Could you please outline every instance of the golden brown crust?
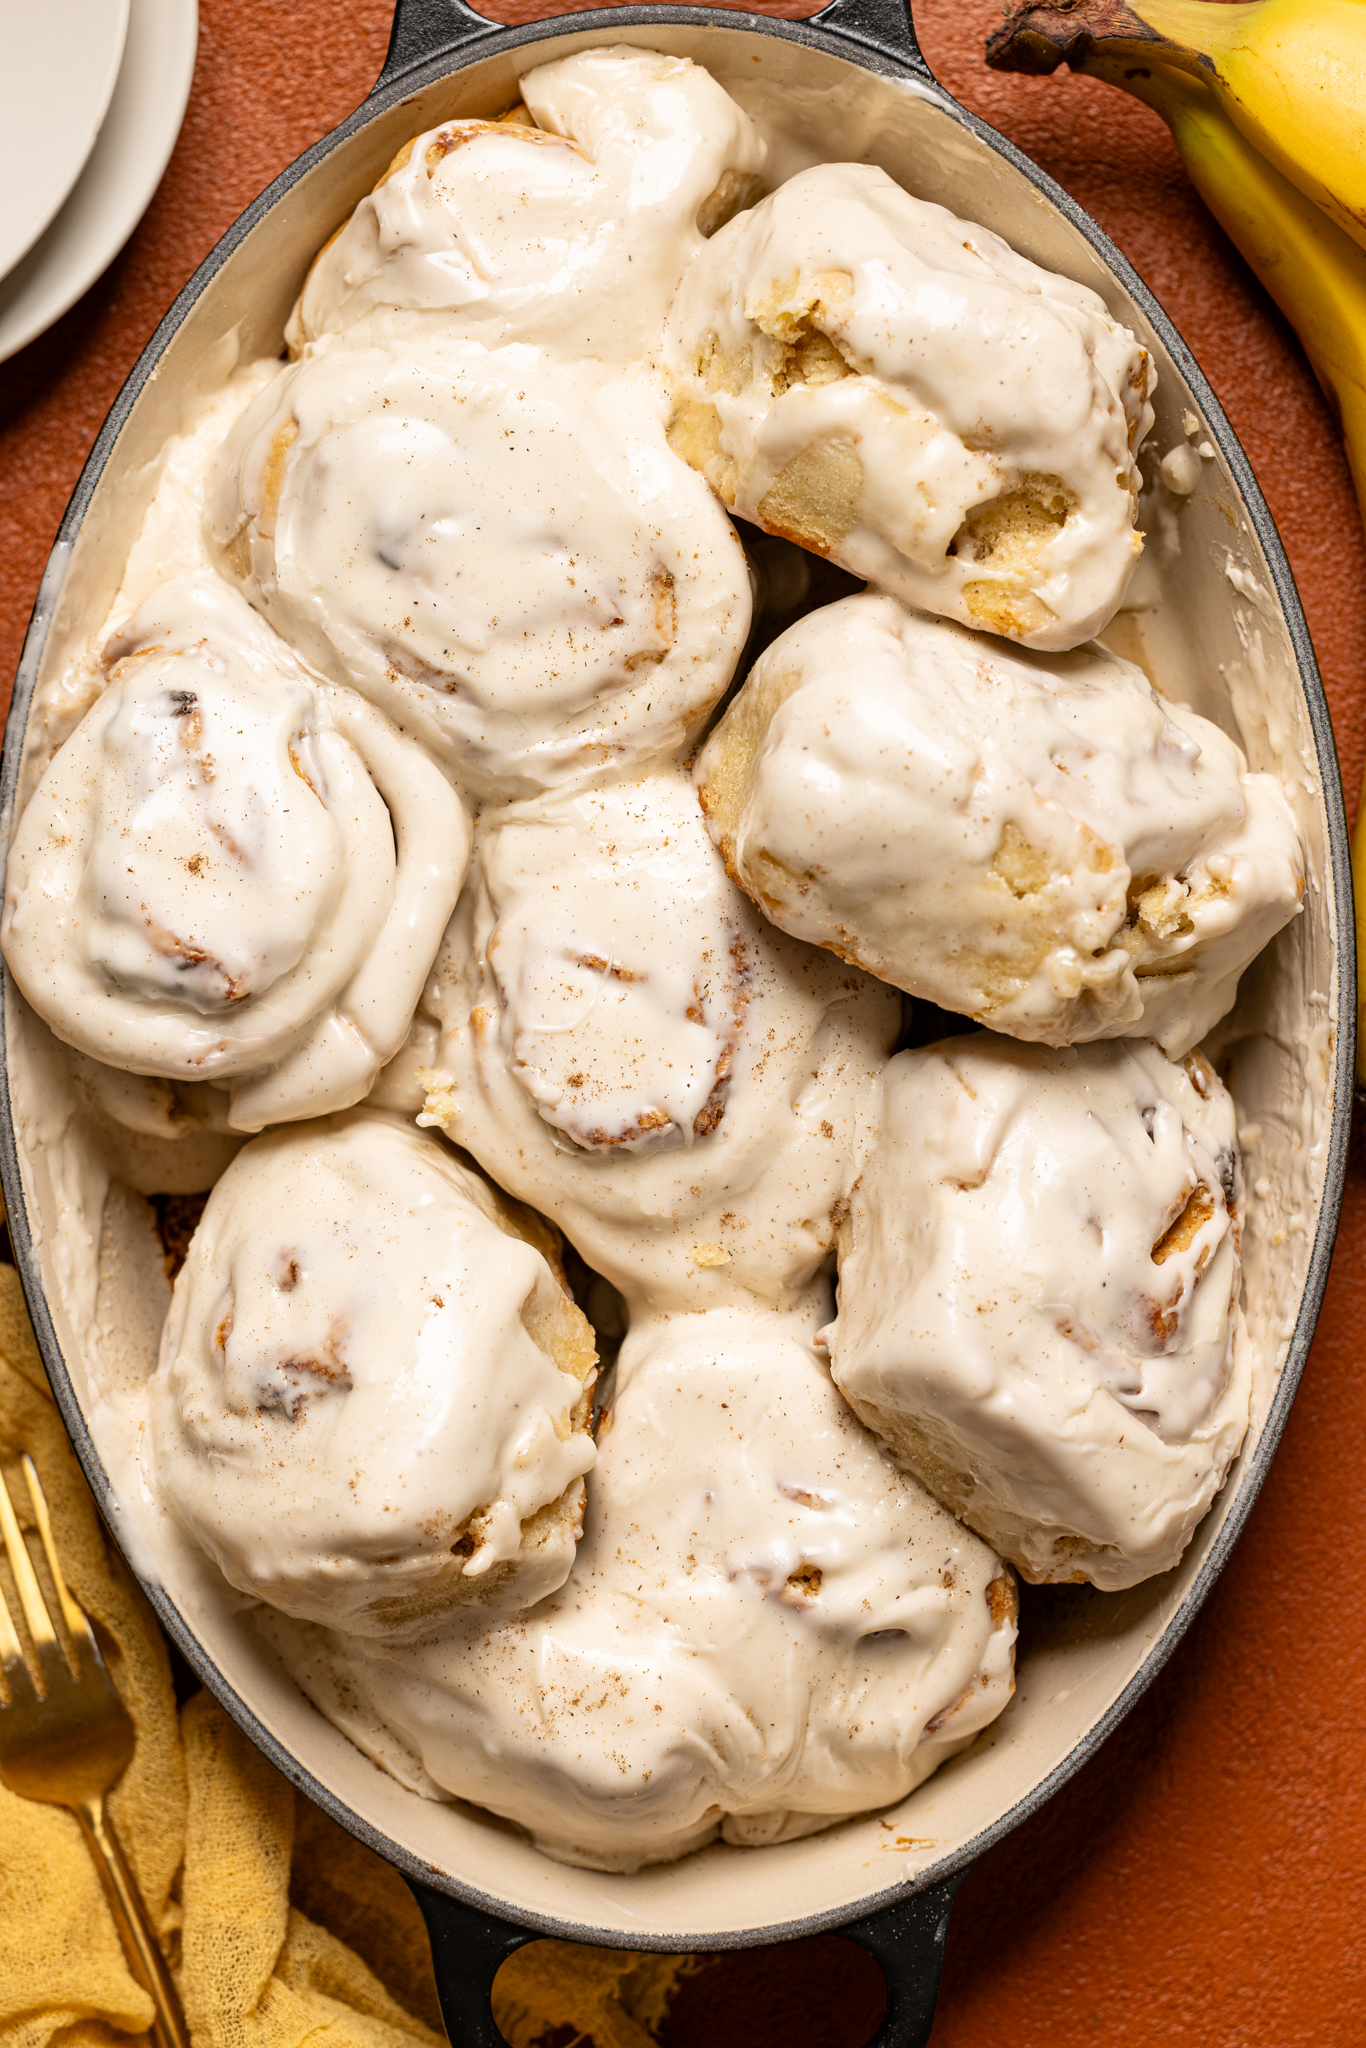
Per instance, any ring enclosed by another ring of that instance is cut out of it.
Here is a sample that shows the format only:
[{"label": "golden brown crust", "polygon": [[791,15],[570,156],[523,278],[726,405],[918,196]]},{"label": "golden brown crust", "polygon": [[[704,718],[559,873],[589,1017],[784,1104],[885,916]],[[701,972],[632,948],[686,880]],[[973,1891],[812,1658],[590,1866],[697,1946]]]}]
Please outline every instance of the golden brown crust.
[{"label": "golden brown crust", "polygon": [[730,877],[764,907],[762,900],[739,876],[734,863],[736,835],[748,793],[750,773],[777,710],[801,687],[801,673],[769,664],[757,675],[751,674],[708,740],[709,774],[698,790],[703,811],[713,823]]},{"label": "golden brown crust", "polygon": [[670,447],[679,458],[700,473],[727,506],[733,506],[737,483],[736,465],[721,447],[721,417],[713,404],[684,397],[675,403],[666,427],[666,437]]},{"label": "golden brown crust", "polygon": [[583,1391],[570,1412],[567,1434],[588,1428],[591,1412],[591,1396],[598,1360],[593,1327],[573,1299],[564,1268],[562,1234],[537,1211],[511,1197],[489,1182],[497,1222],[506,1234],[524,1239],[542,1255],[559,1284],[560,1296],[549,1310],[528,1309],[524,1313],[525,1325],[534,1342],[549,1355],[559,1370],[577,1379]]},{"label": "golden brown crust", "polygon": [[857,522],[864,484],[863,465],[853,441],[834,439],[810,443],[785,465],[757,505],[757,520],[766,530],[824,556],[833,554]]},{"label": "golden brown crust", "polygon": [[994,1629],[998,1630],[1007,1626],[1014,1627],[1018,1624],[1019,1606],[1018,1588],[1011,1572],[1006,1571],[990,1582],[986,1590],[986,1598]]},{"label": "golden brown crust", "polygon": [[1214,1192],[1201,1181],[1190,1194],[1180,1212],[1153,1246],[1151,1255],[1154,1263],[1160,1266],[1174,1253],[1187,1250],[1206,1223],[1213,1218],[1216,1208]]}]

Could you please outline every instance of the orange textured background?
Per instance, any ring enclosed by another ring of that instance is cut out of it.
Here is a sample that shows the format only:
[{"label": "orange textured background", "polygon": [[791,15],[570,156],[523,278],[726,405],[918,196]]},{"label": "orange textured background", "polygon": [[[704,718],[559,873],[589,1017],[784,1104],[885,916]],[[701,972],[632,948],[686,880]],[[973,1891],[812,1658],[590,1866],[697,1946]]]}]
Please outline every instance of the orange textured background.
[{"label": "orange textured background", "polygon": [[[956,1907],[934,2043],[940,2048],[1189,2048],[1360,2048],[1366,2041],[1366,1739],[1366,1657],[1361,1644],[1361,1556],[1366,1547],[1366,1394],[1358,1342],[1365,1320],[1366,1179],[1357,1161],[1321,1330],[1276,1464],[1234,1558],[1172,1664],[1097,1758],[1037,1816],[975,1867]],[[1344,463],[1326,407],[1287,326],[1190,191],[1161,122],[1124,96],[1088,80],[993,78],[979,56],[997,12],[994,0],[918,0],[917,21],[928,60],[948,87],[1027,150],[1098,218],[1172,313],[1240,433],[1286,541],[1328,687],[1349,798],[1355,804],[1366,732],[1366,554]],[[201,50],[187,122],[166,177],[142,225],[110,271],[54,330],[0,370],[0,673],[7,691],[40,572],[67,497],[105,411],[163,309],[219,234],[278,170],[349,111],[373,82],[386,45],[390,0],[201,0]],[[788,1957],[781,1975],[791,2048],[849,2048],[850,1985],[826,1949]],[[764,2048],[757,2012],[736,1981],[734,2000],[713,2001],[698,2043]],[[555,11],[505,0],[500,19]],[[768,11],[808,13],[799,0]]]}]

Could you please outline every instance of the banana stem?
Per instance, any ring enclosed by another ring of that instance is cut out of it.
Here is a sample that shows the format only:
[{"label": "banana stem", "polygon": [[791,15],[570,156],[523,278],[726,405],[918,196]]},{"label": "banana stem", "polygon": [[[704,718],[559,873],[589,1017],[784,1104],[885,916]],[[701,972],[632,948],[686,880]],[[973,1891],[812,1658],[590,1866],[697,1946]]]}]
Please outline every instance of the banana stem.
[{"label": "banana stem", "polygon": [[[1075,4],[1032,5],[1026,0],[987,38],[986,59],[992,69],[1047,76],[1064,63],[1074,70],[1093,71],[1098,63],[1120,66],[1158,61],[1180,69],[1198,70],[1197,53],[1168,38],[1123,0],[1075,0]],[[1112,81],[1128,86],[1127,75]]]}]

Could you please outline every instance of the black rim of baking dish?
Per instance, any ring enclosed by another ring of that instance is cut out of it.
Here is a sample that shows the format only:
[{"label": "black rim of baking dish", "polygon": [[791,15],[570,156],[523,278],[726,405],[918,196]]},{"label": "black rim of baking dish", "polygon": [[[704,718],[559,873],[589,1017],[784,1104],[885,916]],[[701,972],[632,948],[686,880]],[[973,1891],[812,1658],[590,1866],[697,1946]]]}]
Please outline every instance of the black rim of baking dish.
[{"label": "black rim of baking dish", "polygon": [[[288,1781],[410,1879],[526,1932],[614,1947],[680,1952],[739,1948],[846,1930],[948,1881],[1033,1813],[1096,1753],[1173,1653],[1233,1549],[1277,1448],[1311,1344],[1326,1287],[1344,1188],[1350,1124],[1356,1023],[1354,930],[1349,838],[1330,716],[1302,608],[1281,540],[1245,454],[1199,365],[1148,288],[1091,217],[1019,149],[963,107],[935,81],[921,56],[905,0],[839,0],[809,20],[789,21],[704,6],[622,6],[504,27],[452,0],[399,0],[388,57],[375,89],[345,121],[296,159],[235,221],[177,296],[136,363],[101,427],[69,503],[41,583],[16,678],[0,768],[0,839],[9,844],[25,729],[46,635],[80,524],[110,454],[138,396],[186,316],[240,242],[301,178],[354,134],[415,90],[489,56],[572,35],[610,37],[622,28],[680,27],[749,32],[840,56],[874,73],[907,79],[1017,172],[1081,234],[1151,322],[1197,399],[1265,556],[1292,645],[1311,721],[1328,829],[1339,973],[1331,1125],[1317,1228],[1287,1358],[1261,1437],[1238,1478],[1236,1493],[1194,1581],[1134,1675],[1103,1715],[1044,1779],[968,1843],[916,1874],[838,1907],[780,1924],[697,1933],[618,1932],[517,1908],[428,1864],[354,1812],[266,1729],[220,1672],[162,1586],[135,1573],[162,1625],[202,1682]],[[9,979],[6,967],[0,1026],[0,1170],[15,1260],[55,1399],[98,1504],[124,1554],[118,1505],[72,1386],[44,1294],[19,1171],[6,1042]]]}]

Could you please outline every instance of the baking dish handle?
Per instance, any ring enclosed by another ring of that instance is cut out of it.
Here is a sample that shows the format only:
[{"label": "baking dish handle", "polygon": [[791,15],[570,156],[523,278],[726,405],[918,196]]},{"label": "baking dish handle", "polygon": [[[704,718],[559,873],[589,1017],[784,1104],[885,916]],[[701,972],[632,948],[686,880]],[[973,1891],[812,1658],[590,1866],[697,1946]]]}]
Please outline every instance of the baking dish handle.
[{"label": "baking dish handle", "polygon": [[386,58],[374,90],[381,90],[409,71],[440,55],[455,54],[486,35],[505,33],[503,25],[477,12],[462,0],[397,0]]},{"label": "baking dish handle", "polygon": [[[452,55],[488,35],[502,33],[504,26],[476,12],[462,0],[397,0],[387,55],[375,89],[386,87],[405,74],[439,55]],[[901,64],[910,63],[928,78],[930,74],[917,44],[909,0],[836,0],[810,20]]]},{"label": "baking dish handle", "polygon": [[453,2048],[506,2048],[505,2039],[497,2027],[492,2010],[492,1987],[501,1964],[521,1947],[543,1938],[536,1930],[519,1926],[468,1905],[409,1878],[408,1882],[424,1918],[430,1942],[434,1974],[444,2024]]},{"label": "baking dish handle", "polygon": [[920,49],[914,27],[911,0],[834,0],[832,4],[810,18],[810,25],[831,30],[872,50],[896,60],[898,64],[910,64],[931,81],[932,75]]},{"label": "baking dish handle", "polygon": [[[959,1872],[882,1912],[833,1931],[869,1950],[881,1965],[886,1982],[887,2004],[883,2021],[867,2048],[925,2048],[929,2041],[944,1958],[950,1912],[965,1872]],[[443,2019],[453,2048],[506,2048],[492,2011],[492,1988],[500,1966],[518,1949],[544,1936],[469,1906],[410,1878],[409,1882],[426,1923]]]},{"label": "baking dish handle", "polygon": [[891,1908],[835,1930],[840,1936],[869,1950],[882,1967],[887,1991],[887,2005],[882,2024],[866,2048],[926,2048],[930,2038],[944,1961],[949,1920],[956,1896],[967,1874],[967,1867],[941,1882],[927,1886]]}]

